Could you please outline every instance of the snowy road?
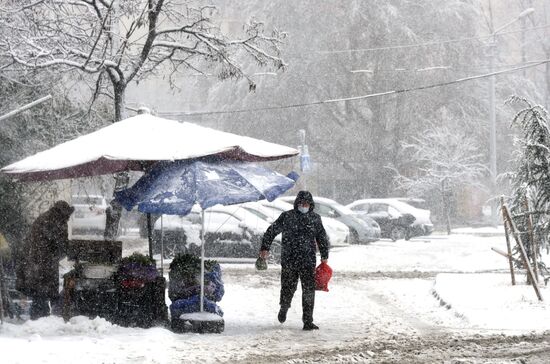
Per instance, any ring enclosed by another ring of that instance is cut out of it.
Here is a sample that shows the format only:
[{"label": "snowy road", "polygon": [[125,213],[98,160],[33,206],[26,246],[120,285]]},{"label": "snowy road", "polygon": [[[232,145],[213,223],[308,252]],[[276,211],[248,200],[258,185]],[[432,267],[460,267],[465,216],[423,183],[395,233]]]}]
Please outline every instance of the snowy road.
[{"label": "snowy road", "polygon": [[[279,278],[279,268],[273,265],[265,272],[256,272],[252,265],[224,264],[223,270],[226,293],[220,305],[225,313],[225,331],[218,335],[175,334],[164,328],[143,329],[121,328],[101,319],[73,318],[67,325],[59,318],[52,317],[22,324],[5,324],[0,331],[0,346],[9,363],[49,363],[70,362],[77,358],[80,363],[270,363],[355,362],[378,363],[544,363],[550,351],[550,332],[544,330],[549,315],[541,316],[543,323],[536,326],[538,319],[525,314],[532,311],[546,313],[550,311],[545,303],[538,303],[527,286],[519,293],[506,289],[528,305],[523,311],[498,311],[497,320],[483,320],[469,313],[482,313],[477,316],[491,316],[490,311],[476,311],[456,300],[456,307],[447,308],[432,294],[437,281],[442,291],[456,283],[458,289],[473,286],[490,272],[506,272],[506,261],[489,249],[503,246],[502,238],[458,235],[397,242],[381,241],[365,246],[353,246],[333,249],[329,262],[334,270],[329,293],[319,292],[316,296],[315,321],[322,329],[312,332],[302,332],[300,289],[296,294],[286,323],[282,325],[277,322]],[[525,324],[513,323],[512,317],[520,317]],[[481,292],[467,299],[479,302]]]},{"label": "snowy road", "polygon": [[[330,294],[317,294],[316,317],[321,330],[312,334],[300,332],[300,308],[293,307],[288,321],[283,326],[276,323],[274,310],[271,320],[266,320],[266,337],[247,337],[245,345],[235,354],[225,358],[231,362],[258,363],[258,356],[262,357],[261,362],[304,363],[377,363],[381,362],[394,363],[520,363],[519,358],[527,358],[526,363],[547,363],[550,352],[550,334],[520,334],[515,330],[510,331],[472,328],[467,320],[442,307],[432,294],[433,279],[425,276],[437,273],[405,272],[381,272],[376,274],[370,273],[349,273],[335,279]],[[237,271],[229,273],[239,282],[249,281],[254,290],[266,285],[277,286],[278,275],[265,275],[260,278]],[[346,307],[356,305],[361,308],[350,310]],[[251,353],[251,347],[259,349]],[[271,301],[277,299],[272,294]],[[250,317],[255,317],[254,313],[249,313]],[[271,305],[268,299],[264,304]],[[244,359],[241,352],[246,352]]]}]

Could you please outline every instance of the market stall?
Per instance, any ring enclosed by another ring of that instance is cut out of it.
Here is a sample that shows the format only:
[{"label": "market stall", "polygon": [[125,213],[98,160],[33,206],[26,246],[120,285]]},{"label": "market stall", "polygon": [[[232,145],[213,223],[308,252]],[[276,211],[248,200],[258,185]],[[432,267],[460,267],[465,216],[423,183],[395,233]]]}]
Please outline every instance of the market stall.
[{"label": "market stall", "polygon": [[[124,120],[66,142],[2,168],[0,172],[22,181],[41,181],[81,177],[132,171],[151,172],[158,164],[169,165],[184,161],[199,160],[206,158],[221,161],[248,162],[273,161],[298,155],[297,149],[260,140],[203,127],[194,124],[159,118],[149,114],[142,114]],[[124,260],[121,256],[121,247],[118,242],[73,242],[73,250],[70,254],[75,261],[75,268],[64,279],[65,312],[67,317],[77,313],[108,316],[114,321],[124,324],[147,326],[165,318],[166,306],[160,298],[162,292],[163,297],[166,284],[163,277],[154,276],[148,266],[151,262]],[[240,194],[250,193],[250,186],[235,185]],[[146,312],[151,319],[140,322],[132,319]],[[204,292],[204,271],[200,271],[201,291]],[[264,198],[262,192],[252,192],[253,199]],[[229,199],[225,203],[237,203],[251,200]],[[145,311],[136,303],[145,300]],[[150,232],[149,249],[151,259],[152,244]],[[200,297],[201,313],[203,306],[203,293]],[[188,199],[195,200],[196,196],[188,195]],[[203,209],[209,206],[199,203]],[[111,253],[100,254],[104,250]]]},{"label": "market stall", "polygon": [[83,315],[91,317],[99,316],[122,326],[150,327],[157,323],[162,324],[167,322],[167,309],[165,301],[166,280],[157,270],[155,262],[151,258],[138,254],[122,258],[122,242],[118,241],[88,240],[71,240],[68,245],[67,254],[69,260],[74,262],[73,269],[63,276],[63,316],[66,321],[77,315]]}]

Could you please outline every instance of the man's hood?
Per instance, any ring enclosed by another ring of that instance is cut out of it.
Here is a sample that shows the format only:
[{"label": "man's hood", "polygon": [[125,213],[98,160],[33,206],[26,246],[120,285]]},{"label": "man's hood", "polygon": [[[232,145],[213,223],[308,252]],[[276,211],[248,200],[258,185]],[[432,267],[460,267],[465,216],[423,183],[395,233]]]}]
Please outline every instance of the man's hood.
[{"label": "man's hood", "polygon": [[313,211],[315,206],[314,201],[312,195],[309,191],[299,191],[296,198],[294,202],[294,209],[297,210],[298,206],[301,202],[305,202],[309,203],[310,206],[309,211]]}]

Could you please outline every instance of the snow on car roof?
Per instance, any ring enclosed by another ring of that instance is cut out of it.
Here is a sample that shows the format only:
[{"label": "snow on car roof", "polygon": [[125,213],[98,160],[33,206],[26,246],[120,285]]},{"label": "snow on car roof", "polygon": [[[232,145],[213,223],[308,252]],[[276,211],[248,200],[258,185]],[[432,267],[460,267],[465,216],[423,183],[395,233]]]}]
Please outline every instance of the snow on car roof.
[{"label": "snow on car roof", "polygon": [[320,197],[315,197],[313,198],[315,203],[319,203],[329,205],[340,212],[347,215],[352,214],[350,215],[355,215],[356,213],[354,212],[346,206],[343,205],[338,202],[328,198]]},{"label": "snow on car roof", "polygon": [[[322,204],[329,205],[344,214],[355,214],[355,212],[351,211],[348,207],[341,204],[331,199],[323,197],[319,197],[313,196],[314,203],[320,203]],[[280,199],[286,202],[290,201],[294,202],[295,197],[290,196],[286,196],[281,198]]]},{"label": "snow on car roof", "polygon": [[400,211],[405,212],[414,212],[422,209],[417,208],[397,199],[393,198],[377,198],[373,199],[365,199],[357,200],[346,206],[350,207],[355,206],[362,203],[386,203],[394,207],[397,207]]}]

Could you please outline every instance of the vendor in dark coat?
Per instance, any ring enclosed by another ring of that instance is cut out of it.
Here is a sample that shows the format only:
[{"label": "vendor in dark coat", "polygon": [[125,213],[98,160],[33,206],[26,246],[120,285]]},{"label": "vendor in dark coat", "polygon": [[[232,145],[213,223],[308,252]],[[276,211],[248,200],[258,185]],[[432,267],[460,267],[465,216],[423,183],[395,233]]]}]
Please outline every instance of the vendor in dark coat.
[{"label": "vendor in dark coat", "polygon": [[307,191],[300,191],[295,200],[293,210],[283,212],[279,217],[266,231],[263,237],[260,253],[260,257],[266,259],[272,242],[277,235],[282,233],[281,274],[280,309],[278,316],[279,322],[284,322],[299,280],[302,286],[302,303],[304,330],[313,330],[318,328],[313,322],[313,313],[315,297],[315,282],[316,250],[317,246],[321,256],[321,261],[327,262],[329,251],[329,242],[320,216],[314,212],[314,202],[311,193]]},{"label": "vendor in dark coat", "polygon": [[32,225],[30,233],[25,242],[25,246],[18,262],[17,273],[17,288],[26,294],[32,297],[32,304],[30,310],[31,320],[50,315],[49,301],[59,299],[59,260],[64,256],[68,242],[68,221],[75,208],[64,201],[57,201],[52,208],[39,216]]}]

